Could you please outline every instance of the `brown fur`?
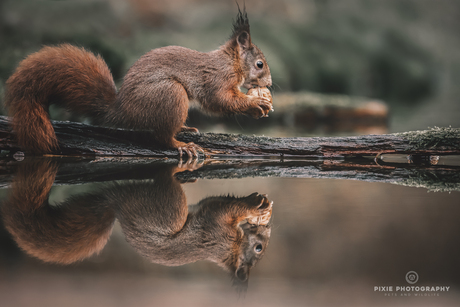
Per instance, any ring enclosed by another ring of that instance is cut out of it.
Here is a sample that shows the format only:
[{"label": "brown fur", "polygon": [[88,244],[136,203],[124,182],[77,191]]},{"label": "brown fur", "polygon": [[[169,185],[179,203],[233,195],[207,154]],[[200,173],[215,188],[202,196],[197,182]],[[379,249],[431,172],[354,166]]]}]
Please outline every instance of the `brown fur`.
[{"label": "brown fur", "polygon": [[[187,118],[189,103],[192,99],[198,101],[206,112],[219,115],[234,114],[246,114],[256,118],[264,116],[271,108],[271,102],[264,98],[245,95],[240,91],[240,87],[265,87],[271,85],[270,71],[262,53],[252,42],[246,13],[239,11],[231,38],[217,50],[204,53],[177,46],[172,46],[155,49],[142,56],[129,70],[118,95],[108,67],[102,58],[83,49],[66,44],[54,47],[47,46],[23,60],[15,72],[7,81],[6,104],[13,119],[13,127],[17,134],[19,146],[33,153],[47,153],[57,149],[58,143],[48,115],[48,106],[53,103],[65,106],[72,111],[88,116],[97,123],[119,127],[141,130],[152,130],[152,140],[171,148],[184,148],[189,145],[175,140],[175,135],[180,132]],[[263,61],[263,68],[257,68],[256,61]]]},{"label": "brown fur", "polygon": [[[2,214],[5,226],[20,247],[29,254],[47,262],[54,262],[66,264],[81,260],[102,250],[110,235],[115,217],[119,221],[128,242],[142,255],[155,263],[171,266],[181,265],[201,260],[213,261],[231,272],[235,280],[246,285],[250,270],[262,257],[268,244],[271,229],[268,224],[272,210],[272,204],[265,195],[254,193],[246,197],[207,197],[195,206],[195,210],[189,212],[185,195],[179,182],[173,174],[184,169],[171,165],[160,165],[153,175],[153,181],[114,183],[93,194],[85,194],[72,197],[55,206],[50,206],[47,199],[58,167],[47,159],[21,162],[8,199],[2,207]],[[245,220],[250,221],[261,220],[261,224],[247,224]],[[256,252],[256,246],[262,250]]]},{"label": "brown fur", "polygon": [[95,119],[102,117],[108,105],[114,102],[116,97],[116,89],[110,71],[102,58],[84,50],[84,49],[65,44],[57,47],[44,47],[38,52],[30,55],[20,63],[14,74],[7,81],[7,85],[5,104],[8,108],[10,114],[13,118],[13,128],[16,132],[20,146],[34,153],[45,153],[57,148],[57,140],[48,115],[48,108],[51,103],[65,106],[71,110],[88,116]]},{"label": "brown fur", "polygon": [[113,211],[101,208],[94,196],[90,199],[81,198],[67,201],[57,206],[49,206],[48,197],[57,169],[57,165],[47,160],[40,160],[30,162],[22,162],[14,179],[8,199],[2,207],[2,214],[6,228],[12,235],[19,247],[29,254],[46,262],[69,264],[83,259],[98,253],[102,250],[110,236],[115,217]]}]

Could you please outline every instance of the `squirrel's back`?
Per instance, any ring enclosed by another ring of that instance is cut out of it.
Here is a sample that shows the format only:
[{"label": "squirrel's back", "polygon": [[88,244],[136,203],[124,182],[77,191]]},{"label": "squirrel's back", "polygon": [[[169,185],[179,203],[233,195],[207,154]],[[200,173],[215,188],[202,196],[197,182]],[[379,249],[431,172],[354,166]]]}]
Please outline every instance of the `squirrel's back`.
[{"label": "squirrel's back", "polygon": [[[72,111],[88,116],[93,119],[95,124],[103,124],[120,128],[151,131],[152,142],[156,145],[177,149],[180,157],[184,151],[191,158],[197,158],[200,152],[205,153],[204,149],[192,142],[185,143],[176,139],[176,135],[182,131],[199,132],[196,128],[185,126],[190,101],[197,101],[208,114],[223,115],[244,114],[256,118],[267,117],[269,111],[273,109],[271,95],[261,95],[261,89],[271,86],[271,74],[266,60],[260,49],[252,43],[247,14],[239,9],[237,17],[233,25],[233,33],[229,40],[217,50],[204,53],[177,46],[171,46],[154,49],[143,56],[129,69],[118,94],[109,70],[101,58],[80,48],[65,44],[55,47],[46,47],[22,61],[16,71],[7,82],[6,103],[13,118],[13,128],[16,132],[19,145],[27,151],[34,153],[49,153],[58,148],[56,136],[49,118],[48,109],[50,104],[63,104]],[[255,91],[243,93],[241,87],[248,89],[260,88],[255,96]]]},{"label": "squirrel's back", "polygon": [[110,71],[103,59],[84,49],[67,44],[56,46],[46,46],[39,51],[30,55],[20,63],[14,74],[6,81],[6,95],[5,103],[13,120],[13,128],[17,133],[19,145],[27,150],[37,153],[48,152],[52,149],[57,147],[57,140],[53,128],[49,119],[48,108],[50,104],[62,105],[73,111],[90,117],[97,120],[101,118],[109,105],[115,101],[117,91]]}]

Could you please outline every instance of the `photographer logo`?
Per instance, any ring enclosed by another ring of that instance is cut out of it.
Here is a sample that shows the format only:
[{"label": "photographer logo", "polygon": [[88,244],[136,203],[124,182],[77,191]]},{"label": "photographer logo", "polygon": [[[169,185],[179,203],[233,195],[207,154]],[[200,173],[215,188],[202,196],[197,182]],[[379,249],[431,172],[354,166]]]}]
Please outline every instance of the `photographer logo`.
[{"label": "photographer logo", "polygon": [[451,286],[441,285],[415,285],[419,280],[419,276],[417,272],[413,271],[406,272],[405,278],[406,282],[410,285],[392,285],[378,286],[374,286],[374,292],[378,292],[383,294],[385,296],[413,296],[417,297],[438,296],[442,293],[449,292]]},{"label": "photographer logo", "polygon": [[406,275],[406,279],[407,283],[412,284],[418,283],[417,282],[419,278],[418,274],[414,271],[409,271]]}]

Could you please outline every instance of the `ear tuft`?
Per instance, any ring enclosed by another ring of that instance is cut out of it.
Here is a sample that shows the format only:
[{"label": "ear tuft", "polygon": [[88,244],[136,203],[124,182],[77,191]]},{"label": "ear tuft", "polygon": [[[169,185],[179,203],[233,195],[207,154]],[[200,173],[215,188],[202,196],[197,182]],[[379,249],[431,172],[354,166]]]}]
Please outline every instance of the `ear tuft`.
[{"label": "ear tuft", "polygon": [[249,268],[247,265],[243,265],[239,267],[235,273],[235,275],[240,282],[245,282],[248,280],[249,276]]},{"label": "ear tuft", "polygon": [[244,50],[250,49],[251,43],[251,41],[250,36],[248,32],[245,31],[238,35],[237,40],[238,43],[240,47]]},{"label": "ear tuft", "polygon": [[249,43],[250,41],[250,31],[249,22],[245,7],[244,7],[242,12],[237,2],[238,9],[238,13],[237,16],[235,20],[233,20],[233,30],[231,38],[238,38],[245,31],[249,38]]}]

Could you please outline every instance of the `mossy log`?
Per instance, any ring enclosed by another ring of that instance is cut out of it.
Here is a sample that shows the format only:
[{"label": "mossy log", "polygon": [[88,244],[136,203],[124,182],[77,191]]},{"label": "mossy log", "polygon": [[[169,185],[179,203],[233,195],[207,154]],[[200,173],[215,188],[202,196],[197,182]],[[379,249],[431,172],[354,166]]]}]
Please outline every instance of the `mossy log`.
[{"label": "mossy log", "polygon": [[[175,175],[183,182],[188,182],[200,179],[237,179],[251,177],[315,178],[328,179],[339,179],[386,183],[415,187],[421,187],[431,191],[460,191],[460,165],[419,165],[411,163],[386,163],[372,159],[343,159],[289,160],[269,159],[234,159],[230,160],[210,159],[193,165],[182,164],[183,171]],[[23,163],[28,163],[44,159],[53,161],[60,166],[54,184],[59,185],[105,182],[116,180],[138,180],[151,179],[156,172],[167,164],[177,164],[176,160],[170,159],[115,157],[70,158],[42,157],[27,157],[24,161],[19,162],[12,159],[8,160],[0,160],[0,188],[4,188],[9,186],[18,167]]]},{"label": "mossy log", "polygon": [[[413,155],[433,155],[460,154],[460,129],[448,128],[435,128],[430,130],[395,134],[354,136],[350,137],[309,137],[279,138],[260,136],[252,136],[229,134],[203,133],[181,133],[176,137],[180,140],[186,142],[193,142],[206,150],[210,157],[228,158],[249,157],[262,157],[301,158],[374,156],[385,153],[401,153]],[[116,156],[178,158],[178,151],[162,148],[153,142],[152,132],[146,131],[135,131],[94,126],[80,123],[53,121],[53,125],[61,147],[50,154],[64,156]],[[0,149],[5,154],[12,154],[21,150],[18,146],[14,134],[11,130],[7,117],[0,117]]]}]

